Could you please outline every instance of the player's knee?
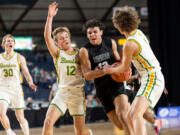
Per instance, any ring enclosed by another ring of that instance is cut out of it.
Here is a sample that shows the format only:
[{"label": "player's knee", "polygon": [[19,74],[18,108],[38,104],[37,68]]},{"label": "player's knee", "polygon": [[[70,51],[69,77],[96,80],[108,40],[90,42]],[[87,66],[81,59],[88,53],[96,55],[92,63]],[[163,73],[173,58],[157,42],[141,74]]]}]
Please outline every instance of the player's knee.
[{"label": "player's knee", "polygon": [[2,119],[7,116],[5,112],[1,112],[0,110],[0,119]]},{"label": "player's knee", "polygon": [[75,134],[78,135],[83,135],[83,134],[82,130],[76,129],[75,130]]},{"label": "player's knee", "polygon": [[135,115],[134,111],[131,110],[128,114],[128,118],[132,121],[134,121],[136,118],[136,113]]},{"label": "player's knee", "polygon": [[141,117],[142,117],[140,113],[136,113],[135,111],[131,110],[130,112],[129,110],[128,117],[131,121],[134,121]]},{"label": "player's knee", "polygon": [[49,119],[45,119],[44,123],[44,127],[47,128],[53,127],[53,123],[54,124],[51,119],[47,118]]},{"label": "player's knee", "polygon": [[118,112],[117,115],[118,117],[123,123],[127,121],[127,112]]},{"label": "player's knee", "polygon": [[[75,128],[75,131],[76,135],[85,135],[86,134],[86,130],[81,128]],[[89,132],[88,129],[87,132]]]},{"label": "player's knee", "polygon": [[24,123],[26,120],[24,117],[19,115],[18,117],[17,115],[17,119],[19,123]]}]

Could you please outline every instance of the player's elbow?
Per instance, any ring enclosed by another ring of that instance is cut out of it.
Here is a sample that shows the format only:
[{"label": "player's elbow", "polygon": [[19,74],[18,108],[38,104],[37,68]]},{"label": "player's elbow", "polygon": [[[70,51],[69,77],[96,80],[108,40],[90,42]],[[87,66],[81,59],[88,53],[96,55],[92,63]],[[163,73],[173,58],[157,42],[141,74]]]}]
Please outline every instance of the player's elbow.
[{"label": "player's elbow", "polygon": [[45,40],[50,40],[51,38],[51,33],[49,31],[45,30],[44,32],[44,36]]},{"label": "player's elbow", "polygon": [[93,78],[86,74],[83,75],[86,80],[92,80]]},{"label": "player's elbow", "polygon": [[44,33],[44,39],[47,41],[49,38],[48,34],[45,32]]},{"label": "player's elbow", "polygon": [[91,80],[95,79],[95,76],[89,72],[85,72],[87,73],[83,73],[84,78],[87,80]]}]

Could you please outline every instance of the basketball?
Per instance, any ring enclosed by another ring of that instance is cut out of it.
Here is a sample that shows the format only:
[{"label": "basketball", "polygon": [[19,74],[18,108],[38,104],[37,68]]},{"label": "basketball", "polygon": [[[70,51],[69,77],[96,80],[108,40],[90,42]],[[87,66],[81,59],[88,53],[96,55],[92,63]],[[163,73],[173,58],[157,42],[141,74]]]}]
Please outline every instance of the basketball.
[{"label": "basketball", "polygon": [[[125,81],[129,79],[131,75],[131,68],[128,68],[130,69],[126,72],[117,74],[111,74],[111,78],[115,81],[117,82],[121,82]],[[115,63],[116,66],[122,63],[117,62],[119,63]]]}]

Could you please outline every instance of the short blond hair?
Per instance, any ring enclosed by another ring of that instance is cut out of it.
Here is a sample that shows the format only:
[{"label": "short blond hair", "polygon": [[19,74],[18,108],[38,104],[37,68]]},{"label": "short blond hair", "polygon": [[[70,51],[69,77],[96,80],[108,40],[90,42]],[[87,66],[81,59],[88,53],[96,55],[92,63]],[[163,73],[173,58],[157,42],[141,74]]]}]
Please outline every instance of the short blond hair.
[{"label": "short blond hair", "polygon": [[114,26],[117,28],[119,28],[123,31],[125,31],[129,33],[130,32],[134,30],[135,29],[137,29],[141,21],[140,20],[138,14],[136,10],[127,6],[124,7],[119,9],[115,11],[112,18]]},{"label": "short blond hair", "polygon": [[66,32],[69,36],[70,38],[71,36],[69,29],[66,27],[57,27],[52,33],[54,41],[57,41],[57,34],[59,33]]},{"label": "short blond hair", "polygon": [[4,44],[5,44],[7,38],[12,38],[14,41],[15,43],[15,39],[14,36],[10,34],[7,34],[3,37],[1,46],[4,48]]}]

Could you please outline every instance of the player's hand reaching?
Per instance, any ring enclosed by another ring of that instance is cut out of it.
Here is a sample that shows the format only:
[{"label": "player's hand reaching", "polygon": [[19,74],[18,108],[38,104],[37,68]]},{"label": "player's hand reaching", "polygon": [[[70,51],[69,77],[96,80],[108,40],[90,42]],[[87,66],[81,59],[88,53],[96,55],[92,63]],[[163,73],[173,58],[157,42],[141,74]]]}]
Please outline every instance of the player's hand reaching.
[{"label": "player's hand reaching", "polygon": [[53,17],[57,14],[58,10],[57,5],[58,7],[58,3],[57,2],[53,2],[53,3],[49,5],[48,14],[49,17]]},{"label": "player's hand reaching", "polygon": [[29,83],[29,85],[36,93],[37,87],[34,83]]}]

